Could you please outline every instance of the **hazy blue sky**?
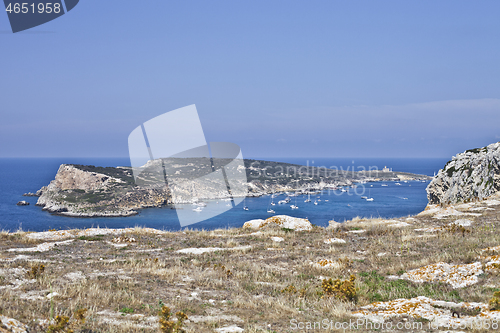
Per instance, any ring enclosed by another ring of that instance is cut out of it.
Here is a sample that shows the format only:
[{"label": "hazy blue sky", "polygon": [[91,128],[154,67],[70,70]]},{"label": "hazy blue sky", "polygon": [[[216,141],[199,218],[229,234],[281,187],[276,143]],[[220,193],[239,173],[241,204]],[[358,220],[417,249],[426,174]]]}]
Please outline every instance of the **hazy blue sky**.
[{"label": "hazy blue sky", "polygon": [[11,34],[6,12],[0,14],[0,156],[128,156],[127,137],[134,128],[153,117],[185,105],[196,104],[208,141],[228,141],[240,144],[244,156],[281,157],[443,157],[500,140],[500,1],[331,1],[277,1],[170,1],[164,0],[130,1],[81,0],[75,9],[58,19],[26,32]]}]

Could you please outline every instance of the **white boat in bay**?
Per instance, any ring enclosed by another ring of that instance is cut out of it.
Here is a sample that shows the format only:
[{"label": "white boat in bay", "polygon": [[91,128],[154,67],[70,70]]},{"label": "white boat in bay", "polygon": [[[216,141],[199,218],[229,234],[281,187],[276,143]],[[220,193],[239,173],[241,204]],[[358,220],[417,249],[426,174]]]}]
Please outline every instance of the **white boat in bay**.
[{"label": "white boat in bay", "polygon": [[204,209],[202,207],[198,207],[193,209],[192,210],[196,212],[200,212]]},{"label": "white boat in bay", "polygon": [[366,201],[374,201],[374,198],[371,197],[371,191],[369,188],[369,194],[367,199],[366,197]]}]

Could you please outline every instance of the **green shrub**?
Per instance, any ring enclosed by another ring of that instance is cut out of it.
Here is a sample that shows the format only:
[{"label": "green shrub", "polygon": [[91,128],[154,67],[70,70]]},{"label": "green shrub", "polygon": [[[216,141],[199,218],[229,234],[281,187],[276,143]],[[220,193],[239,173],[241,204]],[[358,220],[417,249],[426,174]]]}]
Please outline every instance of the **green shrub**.
[{"label": "green shrub", "polygon": [[102,241],[104,236],[105,235],[97,235],[93,236],[82,236],[78,237],[79,240],[94,241]]},{"label": "green shrub", "polygon": [[118,311],[124,314],[128,314],[127,313],[129,314],[134,313],[135,310],[133,308],[124,307]]}]

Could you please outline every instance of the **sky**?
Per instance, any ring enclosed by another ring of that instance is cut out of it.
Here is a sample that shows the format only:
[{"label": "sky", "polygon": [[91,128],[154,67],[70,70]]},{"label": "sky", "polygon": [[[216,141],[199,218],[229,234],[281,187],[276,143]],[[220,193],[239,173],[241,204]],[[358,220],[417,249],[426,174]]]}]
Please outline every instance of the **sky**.
[{"label": "sky", "polygon": [[470,148],[481,147],[500,140],[500,1],[384,1],[283,0],[263,1],[170,1],[164,0],[130,1],[82,0],[72,11],[53,21],[26,31],[12,34],[6,12],[0,14],[0,157],[128,157],[128,136],[137,126],[161,114],[192,104],[196,105],[207,141],[223,141],[237,143],[246,157],[449,157]]}]

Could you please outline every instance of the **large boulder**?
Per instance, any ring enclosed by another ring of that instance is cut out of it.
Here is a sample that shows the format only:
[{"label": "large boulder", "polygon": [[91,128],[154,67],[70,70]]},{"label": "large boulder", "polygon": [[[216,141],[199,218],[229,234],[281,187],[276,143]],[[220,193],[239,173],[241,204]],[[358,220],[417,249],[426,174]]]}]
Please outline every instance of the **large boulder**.
[{"label": "large boulder", "polygon": [[500,190],[500,142],[489,145],[487,147],[468,150],[453,157],[439,172],[430,183],[427,188],[427,193],[429,204],[453,204],[461,202],[466,202],[484,199],[491,196]]},{"label": "large boulder", "polygon": [[308,231],[312,230],[312,224],[306,219],[298,218],[285,215],[277,215],[264,220],[259,219],[257,220],[253,220],[246,222],[243,226],[243,228],[248,228],[257,229],[262,228],[269,225],[276,225],[282,228],[291,229],[297,231]]}]

